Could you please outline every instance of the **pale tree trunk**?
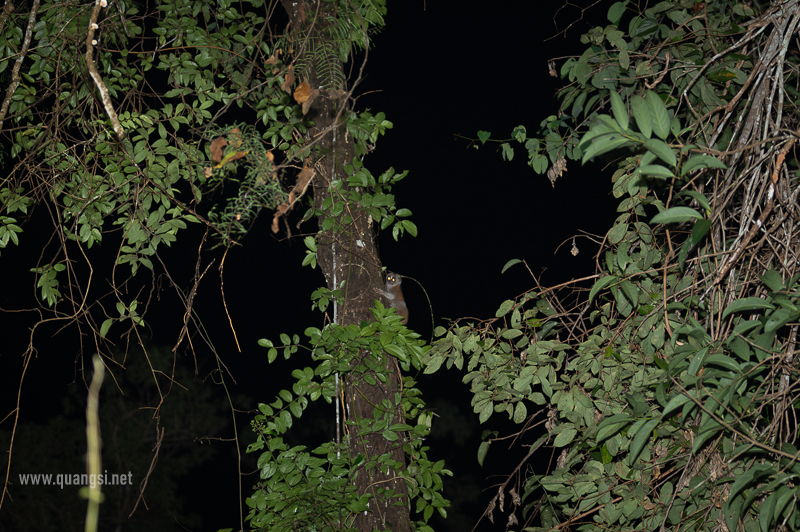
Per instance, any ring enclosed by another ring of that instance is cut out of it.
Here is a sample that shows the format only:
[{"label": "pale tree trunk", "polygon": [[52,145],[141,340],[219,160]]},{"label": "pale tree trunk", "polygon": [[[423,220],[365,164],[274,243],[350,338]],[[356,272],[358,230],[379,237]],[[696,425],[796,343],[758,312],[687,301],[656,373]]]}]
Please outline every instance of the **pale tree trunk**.
[{"label": "pale tree trunk", "polygon": [[[317,261],[330,289],[337,289],[344,280],[344,304],[336,308],[335,322],[344,326],[374,319],[369,309],[378,295],[375,289],[383,286],[381,267],[374,241],[373,222],[368,214],[351,205],[341,216],[350,215],[354,219],[341,233],[333,230],[322,233],[318,239]],[[347,189],[344,165],[354,160],[355,152],[352,136],[346,134],[346,127],[336,120],[344,100],[341,90],[321,90],[307,113],[315,124],[306,137],[317,145],[316,156],[325,155],[315,162],[314,205],[319,210],[330,193],[331,180],[340,179],[345,183],[336,198],[346,197]],[[342,377],[345,402],[344,417],[357,425],[349,427],[351,459],[363,454],[366,460],[390,452],[393,460],[405,464],[404,453],[396,441],[393,445],[379,434],[360,435],[356,430],[359,419],[375,418],[375,408],[385,404],[392,404],[401,387],[397,364],[385,353],[363,353],[359,356],[380,356],[391,377],[386,384],[377,379],[374,386],[367,385],[362,378],[356,381],[348,375]],[[360,514],[353,526],[364,532],[389,529],[395,532],[411,531],[405,482],[390,471],[386,475],[376,468],[370,470],[362,466],[357,475],[356,484],[359,494],[372,493],[369,512]],[[289,16],[293,35],[294,52],[305,64],[312,65],[302,74],[297,72],[296,85],[306,80],[312,89],[318,89],[327,83],[314,68],[315,61],[303,58],[314,54],[312,47],[332,42],[327,27],[330,17],[335,17],[335,4],[319,0],[281,0]],[[388,500],[378,495],[379,489],[387,489],[403,496]],[[342,64],[337,58],[335,66],[328,65],[328,71],[335,69],[342,73]],[[404,423],[400,411],[395,411],[393,423]]]}]

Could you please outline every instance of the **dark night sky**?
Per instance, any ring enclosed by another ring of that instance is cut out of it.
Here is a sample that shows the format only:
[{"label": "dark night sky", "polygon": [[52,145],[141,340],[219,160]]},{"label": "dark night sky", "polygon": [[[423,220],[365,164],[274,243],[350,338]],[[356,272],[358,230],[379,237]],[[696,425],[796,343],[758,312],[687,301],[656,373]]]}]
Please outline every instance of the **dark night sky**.
[{"label": "dark night sky", "polygon": [[[395,124],[364,163],[376,176],[389,167],[411,171],[395,190],[398,206],[410,208],[420,235],[394,242],[389,232],[379,235],[380,256],[386,268],[419,280],[431,298],[431,309],[420,287],[408,280],[402,286],[411,311],[411,327],[429,339],[432,313],[438,326],[447,324],[444,318],[491,317],[501,302],[532,288],[532,279],[521,264],[501,275],[501,267],[512,258],[524,259],[546,285],[593,273],[593,255],[598,248],[586,240],[578,240],[581,255],[572,258],[569,243],[555,250],[580,230],[603,234],[616,215],[609,194],[609,175],[598,168],[572,164],[553,189],[547,179],[530,169],[520,146],[513,161],[504,163],[496,144],[474,149],[464,137],[475,138],[478,130],[491,131],[494,138],[508,138],[513,127],[522,124],[534,135],[543,119],[558,110],[554,94],[559,81],[548,75],[547,59],[581,53],[579,37],[590,25],[579,20],[565,36],[552,36],[581,17],[580,7],[564,7],[553,21],[560,2],[497,0],[481,3],[425,0],[390,0],[386,27],[376,38],[359,92],[358,108],[384,112]],[[265,350],[255,344],[262,336],[277,340],[278,333],[301,334],[306,327],[323,325],[318,313],[311,312],[310,291],[324,283],[320,271],[299,267],[305,252],[301,240],[279,242],[269,231],[270,216],[263,214],[241,248],[230,250],[225,263],[225,295],[242,350],[239,354],[221,304],[218,253],[205,253],[203,265],[216,258],[198,293],[196,307],[222,357],[239,384],[234,391],[260,402],[270,402],[283,384],[279,378],[282,366],[268,366]],[[61,331],[58,344],[46,343],[57,327],[45,326],[36,338],[42,347],[27,376],[24,391],[30,419],[46,415],[48,407],[41,397],[56,398],[75,378],[75,361],[82,353],[75,332]],[[193,498],[202,508],[216,507],[215,512],[205,512],[208,528],[236,525],[235,462],[217,466],[228,471],[226,480],[209,482],[205,494]],[[459,375],[453,372],[420,381],[431,402],[461,402],[463,417],[470,418],[477,436],[481,435]],[[173,345],[183,316],[164,280],[164,303],[154,301],[148,315],[155,341]],[[20,279],[29,296],[33,285],[29,251],[11,249],[4,251],[0,263],[3,278]],[[0,350],[3,379],[15,391],[27,338],[15,334]],[[197,239],[164,252],[170,270],[186,287],[193,272]],[[478,438],[459,449],[458,466],[474,468]],[[4,332],[30,326],[21,315],[1,316]],[[14,301],[9,292],[0,299],[3,310],[31,305]],[[480,517],[483,507],[475,504],[468,519]],[[25,229],[28,236],[38,225],[34,219]],[[201,346],[197,355],[209,358],[209,350]],[[586,16],[603,17],[606,9]],[[226,500],[220,500],[220,489],[228,493]],[[485,521],[477,530],[491,530]],[[11,403],[4,399],[4,415]],[[309,223],[302,230],[315,231]]]}]

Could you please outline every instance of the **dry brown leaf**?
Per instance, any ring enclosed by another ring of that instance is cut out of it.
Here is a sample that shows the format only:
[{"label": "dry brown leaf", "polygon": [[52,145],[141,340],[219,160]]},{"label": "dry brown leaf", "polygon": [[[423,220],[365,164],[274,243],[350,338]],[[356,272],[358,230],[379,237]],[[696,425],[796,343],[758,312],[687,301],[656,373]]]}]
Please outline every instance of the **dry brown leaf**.
[{"label": "dry brown leaf", "polygon": [[308,184],[315,174],[315,170],[307,165],[307,161],[297,178],[295,186],[293,190],[295,192],[303,192],[307,188]]},{"label": "dry brown leaf", "polygon": [[310,95],[311,91],[310,87],[307,81],[303,81],[295,90],[293,96],[296,102],[301,104],[308,100]]},{"label": "dry brown leaf", "polygon": [[568,170],[566,166],[566,159],[561,156],[547,172],[547,176],[551,183],[551,186],[554,187],[556,180],[562,176],[564,171],[565,172]]},{"label": "dry brown leaf", "polygon": [[203,169],[203,173],[206,178],[210,178],[213,174],[213,168],[211,167],[206,167]]},{"label": "dry brown leaf", "polygon": [[283,90],[288,94],[291,94],[291,88],[294,84],[295,80],[294,69],[293,65],[290,65],[287,70],[281,88]]},{"label": "dry brown leaf", "polygon": [[211,143],[210,149],[211,155],[211,160],[217,164],[221,162],[223,155],[224,148],[227,144],[226,138],[222,137],[216,137]]},{"label": "dry brown leaf", "polygon": [[497,496],[495,496],[490,502],[487,508],[486,512],[489,519],[492,524],[494,523],[493,518],[493,510],[495,509]]},{"label": "dry brown leaf", "polygon": [[277,208],[273,216],[273,220],[271,228],[273,233],[277,233],[279,230],[279,221],[280,217],[284,215],[291,207],[287,204],[282,202]]},{"label": "dry brown leaf", "polygon": [[551,60],[551,61],[548,62],[548,66],[549,74],[554,77],[558,77],[558,75],[555,68],[555,62]]},{"label": "dry brown leaf", "polygon": [[238,128],[234,128],[229,131],[228,140],[231,145],[235,147],[238,147],[242,145],[241,130]]},{"label": "dry brown leaf", "polygon": [[307,114],[310,108],[314,101],[319,95],[319,90],[315,89],[311,91],[311,92],[308,98],[302,105],[302,111],[304,115]]},{"label": "dry brown leaf", "polygon": [[512,501],[515,506],[520,506],[521,504],[521,499],[515,488],[511,488],[510,492],[509,492],[512,497]]}]

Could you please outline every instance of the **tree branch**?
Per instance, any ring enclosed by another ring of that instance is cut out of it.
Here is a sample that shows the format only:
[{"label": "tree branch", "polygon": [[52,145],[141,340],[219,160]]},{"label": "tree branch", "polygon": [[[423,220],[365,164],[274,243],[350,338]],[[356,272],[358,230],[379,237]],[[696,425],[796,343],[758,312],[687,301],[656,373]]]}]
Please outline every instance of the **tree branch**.
[{"label": "tree branch", "polygon": [[[20,84],[20,71],[23,61],[27,54],[31,40],[33,29],[40,4],[40,0],[34,0],[30,14],[21,51],[18,56],[12,71],[12,81],[7,91],[0,110],[0,130],[2,130],[3,123],[9,108],[11,99]],[[9,4],[7,3],[3,10],[3,22],[14,7],[8,8]]]},{"label": "tree branch", "polygon": [[107,0],[97,0],[92,12],[86,40],[86,59],[87,67],[92,78],[100,93],[102,102],[106,112],[111,120],[113,128],[120,142],[124,137],[124,132],[115,111],[107,88],[96,68],[93,58],[93,47],[98,43],[94,38],[95,32],[98,28],[97,21],[100,10],[107,6]]}]

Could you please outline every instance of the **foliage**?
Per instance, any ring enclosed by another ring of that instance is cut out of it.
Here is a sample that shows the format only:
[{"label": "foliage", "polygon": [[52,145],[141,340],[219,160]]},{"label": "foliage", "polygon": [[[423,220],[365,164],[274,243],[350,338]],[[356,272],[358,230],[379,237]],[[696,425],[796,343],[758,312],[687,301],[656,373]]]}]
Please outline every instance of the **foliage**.
[{"label": "foliage", "polygon": [[[405,233],[417,234],[408,209],[397,209],[390,188],[406,175],[391,169],[375,177],[362,164],[380,135],[393,126],[382,113],[358,113],[351,108],[341,61],[352,56],[352,48],[368,47],[370,34],[382,24],[386,9],[384,0],[322,2],[322,19],[331,39],[293,39],[289,33],[272,33],[286,21],[273,18],[275,5],[259,0],[207,2],[191,0],[165,0],[146,5],[126,0],[93,3],[34,1],[26,13],[4,10],[0,16],[0,73],[4,72],[9,85],[0,107],[0,123],[10,150],[8,170],[0,182],[0,251],[8,245],[33,246],[18,219],[40,206],[53,214],[52,236],[32,268],[40,295],[37,325],[53,319],[73,326],[99,350],[109,356],[108,338],[122,334],[136,335],[148,322],[147,311],[157,290],[140,289],[143,269],[154,281],[163,270],[175,287],[163,253],[192,225],[201,225],[225,247],[238,244],[262,209],[273,211],[273,228],[302,198],[319,163],[330,152],[319,146],[338,129],[356,145],[343,174],[319,192],[330,199],[305,214],[321,219],[321,229],[342,231],[361,213],[397,237]],[[423,521],[446,504],[438,493],[442,465],[428,463],[419,437],[401,438],[412,463],[398,474],[407,475]],[[336,126],[310,140],[307,135],[315,121],[292,92],[302,76],[313,70],[326,82],[319,90],[329,90],[340,102]],[[408,330],[400,334],[394,321],[394,332],[361,330],[328,328],[321,337],[351,344],[351,351],[366,342],[376,358],[363,361],[371,368],[386,358],[378,338],[407,338],[401,347],[384,346],[394,357],[411,349],[417,362],[421,355]],[[361,463],[354,457],[345,463],[327,451],[322,456],[328,481],[324,490],[342,483],[335,479],[398,466],[370,458]],[[191,326],[206,334],[191,305],[202,276],[199,257],[191,292],[175,291],[187,310],[177,349]],[[112,246],[113,268],[107,290],[96,290],[94,272],[106,271],[95,245]],[[411,379],[393,407],[415,417],[416,390]],[[279,450],[284,418],[260,437]],[[307,237],[307,265],[317,263],[317,238]],[[322,505],[299,518],[317,521],[332,515]],[[294,489],[290,483],[277,488],[277,476],[264,479],[269,489]],[[327,372],[315,386],[321,391],[334,378]],[[374,432],[382,419],[373,419],[360,428]],[[253,513],[254,524],[271,522],[265,514]],[[324,308],[332,295],[328,289],[317,302]],[[36,352],[32,337],[25,364]],[[344,503],[328,500],[338,513]],[[418,431],[402,423],[397,431]],[[344,489],[339,498],[346,501],[352,492]],[[387,437],[395,433],[384,427],[379,431]],[[309,36],[316,19],[308,17]],[[207,239],[201,238],[198,257]],[[314,475],[323,464],[315,461]]]},{"label": "foliage", "polygon": [[[466,372],[464,379],[474,393],[473,406],[483,422],[496,412],[506,412],[516,422],[530,425],[539,414],[546,431],[530,450],[548,445],[559,457],[549,470],[517,468],[490,504],[489,514],[508,490],[514,502],[508,524],[516,524],[519,509],[527,530],[799,530],[800,512],[796,512],[798,466],[795,356],[799,310],[797,197],[800,192],[796,160],[789,156],[797,137],[798,53],[789,44],[800,20],[798,2],[737,4],[667,0],[641,11],[627,0],[612,4],[608,12],[609,25],[592,29],[582,37],[586,52],[561,64],[560,111],[542,122],[543,138],[529,138],[521,125],[502,146],[504,158],[513,158],[513,143],[524,144],[532,167],[555,182],[569,160],[614,157],[613,196],[620,199],[617,220],[606,234],[589,296],[575,303],[575,295],[541,287],[501,305],[494,320],[437,330],[440,337],[426,356],[426,373],[453,366]],[[508,487],[516,477],[525,486],[521,494]],[[492,439],[480,446],[481,461]],[[481,131],[479,141],[487,142],[490,134]]]},{"label": "foliage", "polygon": [[[261,412],[252,423],[258,439],[248,447],[248,452],[263,451],[257,460],[262,480],[247,502],[251,509],[248,518],[255,529],[275,531],[310,530],[322,531],[351,530],[354,516],[369,509],[369,501],[376,495],[397,501],[393,504],[406,505],[406,501],[380,484],[373,486],[373,492],[359,496],[352,481],[356,475],[373,475],[376,470],[394,470],[407,481],[412,508],[420,515],[416,530],[433,530],[425,524],[436,509],[444,517],[449,502],[441,496],[443,475],[451,475],[442,461],[430,462],[423,441],[430,431],[431,417],[412,378],[404,375],[402,390],[398,397],[388,398],[375,408],[373,417],[347,419],[343,438],[337,424],[337,440],[326,443],[309,452],[305,445],[290,446],[283,436],[302,415],[310,402],[322,398],[329,403],[335,403],[341,394],[341,385],[347,374],[354,375],[356,383],[375,384],[375,378],[384,382],[392,378],[382,357],[394,357],[394,372],[420,369],[426,347],[417,334],[404,327],[393,309],[385,309],[378,301],[374,314],[376,321],[346,327],[332,324],[322,330],[310,328],[305,331],[312,346],[311,357],[318,365],[295,370],[292,374],[296,381],[291,390],[281,390],[273,403],[258,405]],[[363,454],[350,456],[348,437],[358,437],[365,443],[365,436],[379,433],[387,440],[402,448],[411,463],[405,469],[388,454],[372,455],[364,444]],[[286,359],[298,350],[299,337],[290,338],[285,334],[280,337]],[[268,357],[271,362],[277,358],[278,349],[270,340],[262,339],[259,344],[269,349]],[[391,423],[398,410],[407,423]],[[364,352],[376,355],[361,356]]]}]

